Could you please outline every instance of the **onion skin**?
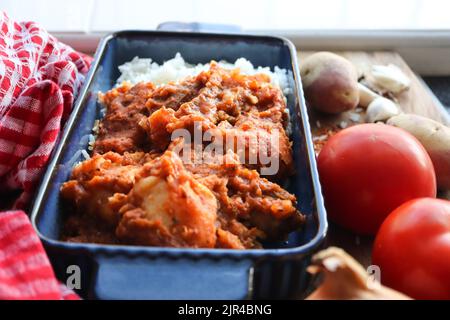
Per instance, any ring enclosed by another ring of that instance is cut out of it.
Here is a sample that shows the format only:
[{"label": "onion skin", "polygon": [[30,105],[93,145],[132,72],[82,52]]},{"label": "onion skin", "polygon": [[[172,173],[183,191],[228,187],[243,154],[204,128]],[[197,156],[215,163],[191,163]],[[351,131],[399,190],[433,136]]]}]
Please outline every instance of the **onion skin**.
[{"label": "onion skin", "polygon": [[353,258],[343,250],[335,247],[331,247],[319,252],[313,256],[311,265],[308,268],[308,272],[313,273],[323,272],[324,276],[324,281],[313,293],[306,298],[308,300],[411,300],[408,296],[382,285],[377,282],[371,281],[370,277],[364,268]]}]

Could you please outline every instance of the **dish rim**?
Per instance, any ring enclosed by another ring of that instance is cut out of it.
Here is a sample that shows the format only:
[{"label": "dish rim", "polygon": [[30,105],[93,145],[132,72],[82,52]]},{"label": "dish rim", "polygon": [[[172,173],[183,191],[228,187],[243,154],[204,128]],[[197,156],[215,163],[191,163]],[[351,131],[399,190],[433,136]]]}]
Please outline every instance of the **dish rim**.
[{"label": "dish rim", "polygon": [[[30,218],[32,225],[42,242],[46,245],[56,248],[79,252],[87,252],[94,254],[115,255],[119,254],[131,257],[144,256],[150,257],[163,256],[177,258],[181,256],[197,258],[209,257],[215,259],[227,258],[236,259],[246,259],[283,257],[304,255],[312,251],[320,245],[326,236],[328,228],[327,218],[318,173],[307,111],[300,79],[296,49],[292,42],[285,37],[234,33],[202,33],[167,31],[135,30],[131,29],[112,32],[103,37],[98,46],[88,73],[77,97],[70,115],[60,136],[57,146],[52,153],[51,159],[40,183],[32,208]],[[292,68],[299,106],[302,125],[304,129],[304,137],[306,146],[307,158],[310,169],[314,200],[314,208],[312,215],[317,221],[317,231],[313,238],[303,245],[291,248],[249,249],[241,250],[206,248],[181,248],[107,244],[85,243],[73,243],[52,239],[43,235],[38,228],[37,222],[41,206],[45,205],[44,200],[50,182],[70,133],[76,123],[76,119],[85,99],[92,81],[101,59],[105,53],[108,42],[117,37],[131,34],[142,35],[193,37],[208,39],[210,37],[233,39],[278,40],[288,47],[291,56]]]}]

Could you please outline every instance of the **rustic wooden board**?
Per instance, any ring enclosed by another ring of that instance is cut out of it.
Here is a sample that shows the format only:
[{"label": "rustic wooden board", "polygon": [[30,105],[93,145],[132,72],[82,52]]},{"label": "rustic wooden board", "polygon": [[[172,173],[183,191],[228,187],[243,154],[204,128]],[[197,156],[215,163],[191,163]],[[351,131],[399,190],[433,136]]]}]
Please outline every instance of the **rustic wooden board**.
[{"label": "rustic wooden board", "polygon": [[[398,53],[392,52],[335,52],[351,61],[356,67],[360,76],[370,70],[372,65],[382,65],[393,64],[399,67],[411,80],[411,85],[410,89],[396,96],[397,102],[402,110],[407,113],[413,113],[425,116],[445,124],[449,124],[449,118],[445,109],[441,106],[432,93],[414,73]],[[349,231],[345,230],[331,222],[325,246],[334,246],[341,247],[358,260],[365,267],[371,265],[371,254],[373,242],[373,237],[364,237],[358,236]],[[365,122],[365,114],[364,110],[359,110],[360,117],[359,121],[354,121],[350,120],[350,113],[345,113],[335,116],[326,116],[310,109],[309,113],[313,136],[323,135],[325,128],[337,128],[342,121],[350,125],[359,122]],[[309,51],[298,52],[299,63],[300,67],[305,58],[313,53]]]}]

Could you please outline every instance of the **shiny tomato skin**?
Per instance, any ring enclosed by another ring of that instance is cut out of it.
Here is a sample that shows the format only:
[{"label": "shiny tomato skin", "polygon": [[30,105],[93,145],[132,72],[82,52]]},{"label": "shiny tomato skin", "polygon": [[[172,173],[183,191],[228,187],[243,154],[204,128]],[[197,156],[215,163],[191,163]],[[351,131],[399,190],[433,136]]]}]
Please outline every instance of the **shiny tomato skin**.
[{"label": "shiny tomato skin", "polygon": [[415,299],[450,299],[450,201],[430,198],[422,198],[409,201],[402,205],[391,213],[383,223],[375,239],[372,256],[372,263],[379,266],[381,271],[381,282],[385,285],[404,293]]},{"label": "shiny tomato skin", "polygon": [[330,219],[338,224],[359,234],[375,235],[380,225],[390,212],[403,203],[409,200],[420,197],[436,197],[436,179],[434,169],[430,158],[419,141],[407,132],[401,129],[381,124],[362,124],[345,129],[330,138],[321,151],[318,157],[318,168],[327,211]]}]

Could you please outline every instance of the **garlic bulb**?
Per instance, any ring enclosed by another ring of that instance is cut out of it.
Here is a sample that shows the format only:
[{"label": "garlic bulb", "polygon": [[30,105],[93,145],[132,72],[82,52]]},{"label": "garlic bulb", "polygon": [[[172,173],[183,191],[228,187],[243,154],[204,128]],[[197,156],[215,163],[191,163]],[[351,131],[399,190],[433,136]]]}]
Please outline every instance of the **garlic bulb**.
[{"label": "garlic bulb", "polygon": [[385,121],[394,116],[400,114],[400,110],[396,104],[392,101],[386,98],[380,96],[371,102],[367,108],[366,118],[368,122],[372,122],[373,123],[379,121]]},{"label": "garlic bulb", "polygon": [[409,297],[392,289],[388,288],[373,280],[360,264],[344,251],[335,247],[331,247],[314,255],[312,259],[312,265],[307,269],[311,273],[323,272],[325,277],[323,283],[306,299],[311,300],[359,300],[365,299],[376,300],[401,300],[410,299]]},{"label": "garlic bulb", "polygon": [[383,89],[391,92],[396,94],[401,92],[409,88],[411,82],[409,78],[404,74],[402,70],[393,64],[390,64],[386,66],[380,65],[376,65],[372,66],[371,74],[376,84]]}]

